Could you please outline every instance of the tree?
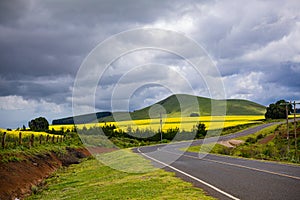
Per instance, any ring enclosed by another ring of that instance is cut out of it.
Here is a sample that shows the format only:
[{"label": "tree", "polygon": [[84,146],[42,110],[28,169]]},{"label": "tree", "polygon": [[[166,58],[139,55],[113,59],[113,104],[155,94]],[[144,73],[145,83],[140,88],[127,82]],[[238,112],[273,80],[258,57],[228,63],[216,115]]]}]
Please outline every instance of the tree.
[{"label": "tree", "polygon": [[197,122],[196,129],[196,138],[202,138],[206,136],[207,132],[205,124],[199,122],[198,124]]},{"label": "tree", "polygon": [[48,123],[47,119],[43,118],[45,117],[40,117],[35,119],[34,119],[29,122],[28,121],[28,125],[30,129],[30,130],[35,131],[47,131],[49,127],[49,123]]},{"label": "tree", "polygon": [[[270,104],[267,108],[267,110],[265,114],[265,118],[268,119],[285,119],[287,117],[286,114],[286,106],[282,104],[289,103],[284,100],[279,100],[281,101],[277,101],[274,105],[274,103]],[[290,103],[288,106],[288,114],[290,114],[292,110],[292,106]]]}]

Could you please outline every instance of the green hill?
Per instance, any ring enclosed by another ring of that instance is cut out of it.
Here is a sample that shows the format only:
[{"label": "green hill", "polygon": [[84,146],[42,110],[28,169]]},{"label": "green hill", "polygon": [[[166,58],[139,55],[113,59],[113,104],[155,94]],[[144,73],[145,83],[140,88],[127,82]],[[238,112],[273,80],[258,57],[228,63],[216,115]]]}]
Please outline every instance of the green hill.
[{"label": "green hill", "polygon": [[[266,111],[265,107],[257,103],[246,100],[233,99],[225,100],[216,100],[208,98],[184,94],[176,94],[178,95],[173,95],[152,105],[136,111],[128,113],[129,112],[116,112],[112,113],[108,112],[102,112],[89,114],[80,116],[76,116],[78,120],[82,123],[90,123],[89,119],[95,119],[97,116],[98,121],[102,122],[117,121],[121,121],[134,119],[135,120],[140,119],[159,118],[160,113],[167,114],[167,117],[178,117],[182,116],[187,117],[193,113],[201,116],[220,115],[263,115]],[[74,123],[72,116],[67,118],[53,120],[53,124],[70,124]],[[214,113],[210,112],[213,104],[214,109]],[[226,113],[223,112],[226,103]]]},{"label": "green hill", "polygon": [[[185,116],[190,116],[191,113],[198,112],[202,116],[211,116],[211,106],[214,105],[214,113],[218,115],[218,114],[222,114],[222,109],[226,103],[226,115],[260,115],[265,113],[265,107],[256,103],[246,100],[231,99],[227,100],[216,100],[208,98],[195,96],[191,95],[181,94],[173,95],[155,104],[163,106],[167,114],[171,116],[180,116],[181,112]],[[149,110],[153,105],[134,112],[132,115],[135,118],[143,118],[149,111]]]},{"label": "green hill", "polygon": [[[222,114],[231,115],[261,115],[265,114],[266,110],[265,106],[246,100],[233,99],[223,100],[216,100],[208,98],[195,96],[191,95],[181,94],[177,94],[169,97],[152,105],[136,111],[130,113],[131,119],[146,119],[150,118],[149,114],[150,112],[151,118],[158,118],[160,113],[165,113],[169,117],[180,117],[181,115],[185,117],[189,116],[193,113],[197,113],[201,116],[208,116],[212,115],[211,108],[213,104],[214,110],[213,115],[224,115]],[[117,116],[117,121],[126,120],[130,120],[127,113],[123,112],[113,113],[115,119]],[[109,116],[101,119],[100,121],[113,121],[113,117]],[[226,113],[223,112],[226,103]]]}]

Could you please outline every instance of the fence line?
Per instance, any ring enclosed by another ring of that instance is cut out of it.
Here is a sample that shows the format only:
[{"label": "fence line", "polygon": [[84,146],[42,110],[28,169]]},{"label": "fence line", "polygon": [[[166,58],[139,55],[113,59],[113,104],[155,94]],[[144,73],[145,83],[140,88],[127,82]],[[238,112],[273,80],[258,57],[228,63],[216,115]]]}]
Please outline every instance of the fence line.
[{"label": "fence line", "polygon": [[[29,149],[37,144],[41,145],[44,144],[53,143],[53,144],[57,143],[61,143],[64,142],[64,136],[60,135],[52,135],[52,138],[50,134],[48,134],[45,138],[41,133],[39,136],[32,134],[29,137],[24,137],[21,131],[18,136],[19,137],[13,138],[13,141],[8,141],[7,135],[8,136],[9,135],[5,132],[4,131],[1,140],[1,145],[2,149],[3,149],[7,148],[9,143],[14,143],[14,146],[23,146],[23,144],[27,144],[26,147],[27,145]],[[27,140],[25,141],[26,138],[29,138],[29,140]],[[51,141],[49,140],[51,137]],[[27,141],[29,142],[27,143],[26,141]],[[36,139],[36,143],[35,141]]]}]

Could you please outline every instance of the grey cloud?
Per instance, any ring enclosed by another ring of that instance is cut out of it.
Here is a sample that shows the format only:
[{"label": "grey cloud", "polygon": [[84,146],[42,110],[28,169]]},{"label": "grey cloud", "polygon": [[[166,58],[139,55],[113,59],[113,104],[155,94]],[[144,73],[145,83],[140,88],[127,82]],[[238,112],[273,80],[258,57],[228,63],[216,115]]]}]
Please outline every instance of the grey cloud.
[{"label": "grey cloud", "polygon": [[[162,12],[166,15],[175,10],[170,7],[167,2],[143,1],[90,1],[86,2],[78,1],[33,1],[28,5],[23,7],[22,1],[4,1],[3,7],[0,7],[0,13],[6,16],[0,25],[1,34],[0,41],[1,49],[0,55],[1,65],[0,74],[42,75],[65,74],[75,74],[81,62],[91,49],[105,38],[120,31],[136,26],[135,23],[140,24],[150,23],[161,16]],[[13,24],[12,21],[18,21]],[[171,9],[165,9],[166,7]]]},{"label": "grey cloud", "polygon": [[292,70],[298,67],[299,69],[300,67],[300,63],[297,63],[287,62],[285,63],[280,63],[280,65],[278,66],[272,66],[272,71],[269,72],[269,74],[266,70],[265,75],[264,82],[277,83],[275,84],[281,85],[286,87],[290,87],[290,88],[295,90],[299,90],[300,86],[300,78],[299,80],[300,75],[300,71],[298,71]]},{"label": "grey cloud", "polygon": [[3,24],[9,25],[14,24],[21,18],[29,11],[30,3],[24,1],[16,0],[2,0],[0,3],[1,12],[0,13],[0,23]]},{"label": "grey cloud", "polygon": [[254,1],[247,2],[233,1],[230,3],[223,1],[217,1],[212,7],[206,8],[207,10],[202,11],[205,18],[205,21],[200,18],[195,22],[200,26],[197,33],[199,40],[203,42],[207,49],[213,53],[213,56],[219,59],[230,58],[243,55],[245,53],[265,45],[273,40],[277,40],[288,34],[291,29],[295,24],[295,16],[282,16],[286,10],[290,8],[289,4],[282,5],[282,2],[272,2],[270,7],[270,2]]},{"label": "grey cloud", "polygon": [[43,99],[50,102],[54,102],[60,104],[65,102],[67,96],[71,95],[70,84],[71,86],[73,81],[70,76],[62,76],[60,77],[40,77],[36,79],[31,79],[33,78],[22,80],[7,80],[1,77],[0,84],[1,82],[0,89],[0,96],[4,96],[15,95],[24,97],[26,99],[33,99],[38,100]]},{"label": "grey cloud", "polygon": [[[194,39],[205,47],[208,53],[216,63],[226,83],[225,84],[229,97],[240,97],[256,101],[265,105],[279,98],[291,98],[300,99],[299,89],[300,85],[299,42],[299,13],[300,7],[298,1],[251,1],[247,2],[235,1],[151,1],[118,0],[96,1],[91,0],[85,1],[76,0],[56,1],[50,0],[42,1],[34,0],[26,2],[17,0],[1,0],[0,8],[0,96],[20,96],[25,99],[34,99],[33,103],[40,103],[44,101],[69,107],[65,110],[70,110],[72,99],[72,89],[75,76],[83,60],[93,48],[108,37],[123,31],[138,27],[156,27],[173,29]],[[205,85],[205,81],[188,68],[188,64],[179,56],[166,52],[149,52],[135,52],[112,63],[111,68],[99,83],[96,106],[99,109],[110,109],[111,91],[116,83],[130,67],[151,63],[155,63],[176,67],[179,73],[185,75],[197,95],[205,95],[209,94]],[[169,95],[169,90],[153,85],[142,85],[143,80],[151,80],[158,79],[167,81],[174,80],[173,86],[177,86],[179,92],[189,92],[188,88],[178,81],[174,73],[170,77],[170,70],[166,70],[156,74],[154,70],[144,68],[145,72],[135,72],[121,85],[125,88],[122,93],[128,92],[125,86],[134,78],[135,83],[142,86],[131,96],[130,109],[137,109],[157,101]],[[127,41],[117,41],[126,46],[132,42],[151,41],[151,38],[140,35],[136,35]],[[185,46],[180,40],[171,44],[179,49]],[[193,54],[193,48],[187,48],[191,56],[198,57]],[[184,21],[186,16],[191,21],[191,25]],[[88,90],[89,82],[82,89]],[[84,102],[84,98],[77,100]],[[55,116],[52,112],[48,115]]]},{"label": "grey cloud", "polygon": [[50,0],[41,3],[44,8],[52,11],[53,16],[61,20],[64,20],[72,23],[81,22],[93,25],[99,23],[107,23],[115,21],[125,21],[129,23],[136,22],[145,23],[149,23],[161,16],[163,10],[165,12],[171,12],[169,11],[165,9],[167,7],[172,8],[172,1],[144,1],[146,0],[139,1],[129,0],[121,1],[115,0],[105,1],[99,1],[91,0],[85,1],[75,0],[57,1],[54,3]]}]

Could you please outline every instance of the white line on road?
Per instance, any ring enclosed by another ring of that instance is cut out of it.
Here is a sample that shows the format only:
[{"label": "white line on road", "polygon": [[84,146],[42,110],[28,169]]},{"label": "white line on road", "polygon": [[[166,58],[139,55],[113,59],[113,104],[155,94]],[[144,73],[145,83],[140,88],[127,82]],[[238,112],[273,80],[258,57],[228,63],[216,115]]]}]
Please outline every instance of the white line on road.
[{"label": "white line on road", "polygon": [[197,181],[202,184],[207,186],[220,193],[234,200],[239,200],[239,198],[232,196],[234,195],[229,194],[226,192],[208,183],[193,176],[172,166],[169,165],[156,159],[145,154],[141,152],[139,148],[137,148],[138,152],[144,156],[154,161],[163,165],[180,173],[184,175]]},{"label": "white line on road", "polygon": [[262,172],[271,174],[281,176],[290,178],[298,180],[300,180],[300,177],[284,174],[270,171],[256,168],[246,166],[237,164],[229,163],[227,162],[214,160],[205,158],[201,158],[201,159],[197,157],[188,155],[175,153],[170,151],[162,150],[160,148],[160,151],[162,151],[173,154],[177,155],[181,155],[187,157],[189,157],[195,159],[208,161],[217,163],[227,165],[234,166],[236,167],[250,169],[250,170]]}]

